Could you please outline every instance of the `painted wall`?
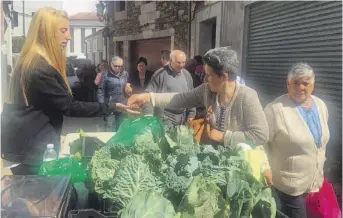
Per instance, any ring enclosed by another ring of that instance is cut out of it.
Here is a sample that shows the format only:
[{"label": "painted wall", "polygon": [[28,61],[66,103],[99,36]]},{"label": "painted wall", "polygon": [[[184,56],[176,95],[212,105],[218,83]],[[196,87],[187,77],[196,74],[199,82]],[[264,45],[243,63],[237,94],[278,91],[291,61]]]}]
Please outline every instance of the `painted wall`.
[{"label": "painted wall", "polygon": [[[24,1],[25,17],[25,34],[26,36],[30,25],[30,24],[32,17],[32,12],[36,12],[39,9],[43,7],[50,7],[61,10],[63,9],[63,2],[61,1],[33,1],[29,0],[31,1]],[[23,34],[23,14],[22,16],[23,10],[23,5],[22,1],[13,1],[13,10],[18,12],[18,27],[13,28],[12,35],[15,36],[22,36]]]}]

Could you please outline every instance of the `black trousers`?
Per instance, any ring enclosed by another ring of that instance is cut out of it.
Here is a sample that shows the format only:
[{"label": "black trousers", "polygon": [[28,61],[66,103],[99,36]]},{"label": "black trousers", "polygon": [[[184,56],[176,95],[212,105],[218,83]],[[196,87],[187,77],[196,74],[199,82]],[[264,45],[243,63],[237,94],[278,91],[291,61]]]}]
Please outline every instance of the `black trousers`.
[{"label": "black trousers", "polygon": [[[292,196],[275,189],[277,196],[275,196],[279,199],[278,206],[279,210],[290,218],[307,218],[306,208],[306,204],[305,203],[307,194],[305,194],[298,196]],[[282,215],[278,217],[282,218]]]}]

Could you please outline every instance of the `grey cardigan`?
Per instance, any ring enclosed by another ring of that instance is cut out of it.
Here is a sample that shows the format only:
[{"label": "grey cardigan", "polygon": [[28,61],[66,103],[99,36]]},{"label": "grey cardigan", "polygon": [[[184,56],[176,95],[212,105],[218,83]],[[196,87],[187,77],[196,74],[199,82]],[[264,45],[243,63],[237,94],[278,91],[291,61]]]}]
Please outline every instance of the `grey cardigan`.
[{"label": "grey cardigan", "polygon": [[[247,139],[251,141],[256,145],[263,145],[267,143],[269,134],[268,125],[264,112],[256,91],[248,87],[240,85],[237,81],[236,85],[236,89],[231,102],[225,115],[225,126],[224,145],[228,147],[234,147],[239,143],[244,143]],[[217,94],[212,92],[205,83],[188,92],[180,93],[151,93],[152,103],[155,106],[166,106],[169,108],[181,108],[206,107],[212,106],[214,112],[219,105]],[[213,126],[215,126],[215,114],[213,113],[211,118]]]}]

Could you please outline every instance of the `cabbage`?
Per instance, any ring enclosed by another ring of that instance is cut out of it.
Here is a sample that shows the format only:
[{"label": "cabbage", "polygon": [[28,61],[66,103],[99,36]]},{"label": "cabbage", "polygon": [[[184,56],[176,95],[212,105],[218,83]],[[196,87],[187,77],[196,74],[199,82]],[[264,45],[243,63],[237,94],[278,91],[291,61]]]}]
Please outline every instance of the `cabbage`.
[{"label": "cabbage", "polygon": [[162,196],[162,195],[152,191],[146,192],[141,192],[134,196],[132,200],[122,212],[120,217],[123,218],[176,218],[177,216],[175,213],[174,207],[170,201]]},{"label": "cabbage", "polygon": [[157,192],[162,192],[161,186],[161,182],[153,175],[148,165],[143,157],[139,155],[130,155],[121,160],[120,164],[118,168],[115,173],[112,184],[108,191],[112,195],[107,196],[112,200],[118,203],[124,208],[138,192],[147,191],[153,190]]},{"label": "cabbage", "polygon": [[126,147],[117,143],[106,146],[95,152],[90,164],[92,177],[95,187],[95,191],[113,202],[121,212],[121,218],[138,217],[167,218],[171,217],[192,218],[235,218],[239,217],[260,218],[274,218],[276,214],[276,206],[269,187],[267,188],[253,176],[252,170],[241,149],[228,149],[220,145],[215,149],[210,145],[201,146],[193,141],[193,132],[185,126],[166,127],[164,138],[156,138],[151,131],[133,137],[133,147]]}]

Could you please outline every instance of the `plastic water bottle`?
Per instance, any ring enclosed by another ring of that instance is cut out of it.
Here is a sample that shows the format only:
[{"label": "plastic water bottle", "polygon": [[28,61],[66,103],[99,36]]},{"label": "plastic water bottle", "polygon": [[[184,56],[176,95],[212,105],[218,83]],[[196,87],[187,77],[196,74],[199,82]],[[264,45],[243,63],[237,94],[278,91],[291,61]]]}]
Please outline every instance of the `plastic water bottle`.
[{"label": "plastic water bottle", "polygon": [[43,159],[44,162],[50,161],[57,160],[57,154],[55,150],[54,151],[54,146],[53,144],[49,144],[48,143],[47,148],[44,154]]}]

